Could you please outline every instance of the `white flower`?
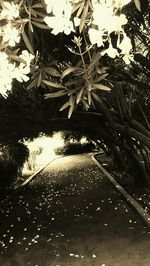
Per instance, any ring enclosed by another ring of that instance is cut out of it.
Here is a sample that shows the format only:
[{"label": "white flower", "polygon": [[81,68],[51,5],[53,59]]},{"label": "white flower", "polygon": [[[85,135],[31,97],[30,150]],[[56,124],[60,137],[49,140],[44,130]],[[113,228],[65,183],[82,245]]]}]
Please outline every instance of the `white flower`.
[{"label": "white flower", "polygon": [[117,49],[113,48],[112,44],[110,42],[109,48],[102,52],[101,53],[102,55],[107,54],[108,54],[109,57],[114,58],[119,55]]},{"label": "white flower", "polygon": [[122,49],[121,50],[122,55],[123,54],[127,54],[130,53],[130,52],[132,48],[132,46],[130,38],[126,36],[128,35],[124,34],[124,37],[120,44],[119,43],[118,48]]},{"label": "white flower", "polygon": [[53,15],[58,16],[62,16],[63,14],[69,18],[71,17],[72,6],[69,0],[45,0],[45,2],[47,6],[47,13],[53,13]]},{"label": "white flower", "polygon": [[132,60],[133,62],[134,58],[133,54],[128,54],[128,53],[124,55],[123,58],[124,62],[129,65],[131,62]]},{"label": "white flower", "polygon": [[5,97],[7,97],[7,91],[10,91],[12,88],[12,79],[10,82],[8,79],[6,80],[2,77],[1,76],[1,72],[0,74],[0,85],[1,83],[0,90],[0,94],[1,94]]},{"label": "white flower", "polygon": [[31,62],[34,58],[35,56],[28,52],[27,50],[23,50],[20,56],[19,57],[21,58],[26,62],[27,66],[30,66]]},{"label": "white flower", "polygon": [[80,24],[81,19],[77,18],[79,17],[74,17],[74,20],[73,18],[75,26],[78,27]]},{"label": "white flower", "polygon": [[15,77],[19,82],[23,82],[23,81],[27,82],[29,79],[30,78],[26,75],[30,73],[30,67],[22,63],[20,63],[19,68],[18,66],[15,70]]},{"label": "white flower", "polygon": [[113,7],[107,8],[106,4],[105,4],[98,3],[94,5],[93,18],[93,23],[99,27],[99,29],[105,30],[109,30],[110,32],[110,29],[114,23],[113,14]]},{"label": "white flower", "polygon": [[70,31],[74,31],[73,24],[73,22],[67,18],[63,16],[61,17],[48,17],[48,16],[44,18],[45,23],[51,28],[53,29],[52,32],[52,33],[56,35],[62,32],[63,32],[67,35],[68,35],[72,32]]},{"label": "white flower", "polygon": [[128,20],[127,19],[125,15],[123,14],[119,15],[121,16],[114,16],[114,19],[115,31],[119,32],[122,31],[122,26],[126,24]]},{"label": "white flower", "polygon": [[103,46],[103,41],[102,36],[103,32],[101,31],[95,30],[97,29],[90,28],[88,31],[90,42],[93,44],[97,44],[98,48],[99,47]]},{"label": "white flower", "polygon": [[6,96],[8,90],[11,90],[12,86],[12,73],[14,70],[15,66],[13,64],[9,63],[7,54],[3,52],[0,52],[0,93],[4,96]]},{"label": "white flower", "polygon": [[4,18],[5,17],[9,20],[13,20],[11,19],[15,18],[19,17],[19,8],[17,4],[15,5],[12,1],[11,3],[4,1],[3,4],[4,8],[2,10],[0,15]]},{"label": "white flower", "polygon": [[14,28],[9,24],[7,24],[5,28],[4,26],[3,33],[3,41],[5,44],[7,41],[9,45],[12,46],[12,47],[16,45],[17,42],[18,44],[20,40],[19,31],[15,28]]},{"label": "white flower", "polygon": [[5,66],[7,63],[8,65],[8,55],[4,52],[0,52],[0,67]]}]

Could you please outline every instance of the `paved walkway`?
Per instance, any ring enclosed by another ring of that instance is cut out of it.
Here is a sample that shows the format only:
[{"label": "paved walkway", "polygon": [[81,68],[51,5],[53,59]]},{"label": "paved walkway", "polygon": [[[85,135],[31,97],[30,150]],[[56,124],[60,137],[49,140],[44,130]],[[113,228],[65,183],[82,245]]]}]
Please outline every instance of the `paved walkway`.
[{"label": "paved walkway", "polygon": [[150,266],[150,233],[138,215],[115,189],[107,178],[102,175],[100,171],[91,159],[90,155],[75,155],[62,158],[55,161],[51,164],[42,172],[27,186],[20,191],[4,198],[0,204],[0,239],[1,247],[0,266],[81,266]]}]

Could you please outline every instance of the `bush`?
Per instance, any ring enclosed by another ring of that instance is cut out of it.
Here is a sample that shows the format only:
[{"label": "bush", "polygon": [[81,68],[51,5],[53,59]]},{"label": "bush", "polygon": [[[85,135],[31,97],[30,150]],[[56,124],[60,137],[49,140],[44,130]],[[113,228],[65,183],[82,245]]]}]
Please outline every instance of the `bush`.
[{"label": "bush", "polygon": [[18,174],[20,174],[24,163],[25,161],[28,156],[28,149],[21,143],[15,143],[11,144],[7,144],[0,147],[0,174],[1,172],[0,179],[0,187],[3,188],[12,186],[15,181],[16,181]]},{"label": "bush", "polygon": [[95,147],[93,143],[90,143],[82,144],[78,142],[71,143],[69,142],[63,147],[59,148],[54,152],[58,155],[65,155],[78,154],[91,152],[93,151]]}]

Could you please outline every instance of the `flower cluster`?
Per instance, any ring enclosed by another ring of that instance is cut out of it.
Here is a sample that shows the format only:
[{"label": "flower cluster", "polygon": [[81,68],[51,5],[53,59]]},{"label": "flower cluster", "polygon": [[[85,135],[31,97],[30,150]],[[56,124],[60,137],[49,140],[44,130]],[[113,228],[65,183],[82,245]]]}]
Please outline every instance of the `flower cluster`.
[{"label": "flower cluster", "polygon": [[[123,14],[118,15],[118,10],[122,9],[123,4],[124,5],[131,1],[129,0],[104,0],[98,1],[94,0],[93,3],[93,10],[90,27],[88,31],[90,42],[93,44],[97,44],[98,47],[102,47],[107,40],[109,43],[109,48],[103,51],[102,54],[103,55],[107,53],[109,57],[115,58],[116,56],[123,55],[123,59],[127,65],[128,64],[129,64],[132,59],[132,55],[130,53],[132,46],[130,39],[127,36],[123,29],[123,26],[127,23],[127,19],[125,15]],[[111,33],[115,33],[118,37],[117,43],[117,47],[115,48],[113,47],[111,37]]]},{"label": "flower cluster", "polygon": [[0,21],[2,25],[0,29],[0,44],[1,48],[0,55],[0,85],[1,83],[0,92],[1,94],[6,97],[7,95],[7,91],[11,90],[12,88],[12,83],[14,79],[18,80],[19,82],[28,81],[29,77],[26,75],[30,73],[30,66],[32,59],[33,61],[34,56],[24,49],[20,55],[14,54],[18,61],[13,61],[10,55],[12,53],[13,55],[12,47],[13,47],[20,42],[20,31],[17,25],[16,21],[19,17],[19,5],[12,2],[1,1],[1,5],[0,16]]},{"label": "flower cluster", "polygon": [[13,79],[17,79],[19,82],[28,81],[29,79],[30,78],[26,75],[30,73],[30,66],[32,59],[33,61],[34,56],[27,51],[28,50],[23,50],[20,56],[19,57],[22,61],[20,64],[16,65],[16,63],[10,61],[8,55],[4,52],[0,52],[0,85],[1,83],[0,91],[2,95],[6,97],[7,95],[7,91],[11,90],[12,88],[12,83]]},{"label": "flower cluster", "polygon": [[45,0],[45,1],[47,8],[47,13],[49,13],[51,15],[44,18],[45,23],[51,28],[53,29],[52,32],[52,33],[56,35],[61,32],[63,32],[68,35],[69,33],[70,35],[71,31],[74,31],[73,22],[71,21],[72,7],[69,0]]},{"label": "flower cluster", "polygon": [[2,7],[0,13],[0,21],[6,20],[6,24],[3,26],[2,26],[0,30],[1,42],[3,44],[7,43],[9,46],[13,47],[18,43],[20,42],[20,34],[19,29],[15,28],[13,23],[19,16],[19,7],[17,3],[16,6],[13,2],[9,2],[3,1],[1,5]]},{"label": "flower cluster", "polygon": [[[126,64],[129,64],[132,59],[132,55],[130,53],[132,47],[130,39],[128,38],[123,29],[123,26],[127,23],[127,19],[125,15],[120,12],[122,7],[130,2],[132,0],[91,0],[92,7],[91,12],[91,16],[89,21],[87,25],[88,27],[88,31],[89,39],[92,45],[96,45],[102,48],[107,40],[109,43],[109,48],[102,52],[103,56],[106,52],[110,57],[114,58],[117,56],[122,56]],[[79,0],[74,1],[72,0],[44,0],[47,8],[47,12],[49,15],[44,18],[45,23],[52,29],[52,33],[56,35],[61,32],[63,32],[66,34],[70,34],[71,32],[75,32],[75,28],[79,26],[82,19],[78,12],[72,14],[72,10],[75,4],[80,4]],[[111,37],[110,37],[113,32],[118,36],[117,46],[118,47],[114,48],[111,41]],[[82,9],[84,9],[81,4]]]}]

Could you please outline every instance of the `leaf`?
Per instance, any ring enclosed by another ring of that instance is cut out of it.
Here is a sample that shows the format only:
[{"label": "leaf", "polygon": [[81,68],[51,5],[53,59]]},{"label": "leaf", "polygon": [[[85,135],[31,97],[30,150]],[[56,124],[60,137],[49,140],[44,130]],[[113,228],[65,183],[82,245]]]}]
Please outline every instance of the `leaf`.
[{"label": "leaf", "polygon": [[74,6],[71,12],[72,14],[80,8],[80,6],[84,4],[84,2],[80,2],[75,4],[74,5]]},{"label": "leaf", "polygon": [[94,81],[98,82],[104,79],[108,76],[108,73],[103,73],[105,74],[102,74]]},{"label": "leaf", "polygon": [[43,5],[41,3],[37,3],[33,5],[32,8],[43,8]]},{"label": "leaf", "polygon": [[[141,4],[140,0],[134,0],[135,5],[137,9],[141,12]],[[143,0],[141,0],[141,1],[142,1]]]},{"label": "leaf", "polygon": [[40,71],[37,82],[37,87],[40,87],[42,80],[42,73]]},{"label": "leaf", "polygon": [[78,85],[83,82],[83,79],[73,79],[75,80],[70,80],[66,82],[65,83],[66,86]]},{"label": "leaf", "polygon": [[42,80],[42,82],[51,87],[58,88],[64,88],[64,86],[60,83],[55,83],[51,81],[47,80]]},{"label": "leaf", "polygon": [[69,106],[70,106],[70,101],[67,101],[60,109],[59,111],[63,111],[65,109]]},{"label": "leaf", "polygon": [[44,67],[44,71],[48,74],[50,74],[52,76],[56,77],[60,77],[61,76],[59,72],[57,72],[59,71],[54,68],[50,67]]},{"label": "leaf", "polygon": [[27,86],[27,90],[31,89],[36,87],[37,81],[37,79],[35,79]]},{"label": "leaf", "polygon": [[102,56],[100,52],[96,52],[98,53],[93,54],[91,63],[90,64],[88,68],[88,70],[97,64]]},{"label": "leaf", "polygon": [[38,22],[36,22],[32,20],[32,24],[41,29],[49,29],[49,28],[46,24]]},{"label": "leaf", "polygon": [[89,109],[89,106],[87,102],[83,99],[82,98],[82,102],[86,109]]},{"label": "leaf", "polygon": [[81,33],[84,27],[86,20],[87,15],[88,13],[89,5],[89,1],[87,1],[82,14],[80,23],[79,28],[80,33]]},{"label": "leaf", "polygon": [[34,51],[31,44],[29,39],[24,30],[22,33],[22,37],[26,46],[30,52],[34,55]]},{"label": "leaf", "polygon": [[92,84],[92,86],[94,89],[98,89],[106,91],[110,91],[111,89],[108,87],[102,84]]},{"label": "leaf", "polygon": [[77,67],[70,67],[68,68],[62,73],[61,78],[62,79],[73,72],[74,72],[80,68]]},{"label": "leaf", "polygon": [[[68,113],[68,119],[70,119],[73,112],[74,111],[75,101],[74,97],[70,97],[71,99],[71,103]],[[69,101],[70,103],[70,98]]]},{"label": "leaf", "polygon": [[61,97],[67,94],[67,91],[66,93],[63,89],[62,91],[56,92],[52,93],[54,92],[46,94],[44,96],[45,99],[52,98]]},{"label": "leaf", "polygon": [[92,99],[91,97],[91,93],[92,92],[88,91],[88,103],[90,107]]},{"label": "leaf", "polygon": [[94,99],[100,103],[102,103],[101,99],[100,98],[96,93],[92,92],[91,93]]},{"label": "leaf", "polygon": [[83,94],[84,88],[82,88],[78,93],[76,99],[76,100],[77,105],[80,101]]},{"label": "leaf", "polygon": [[79,4],[81,5],[80,6],[77,12],[77,16],[78,18],[81,14],[83,10],[85,3],[83,2]]}]

